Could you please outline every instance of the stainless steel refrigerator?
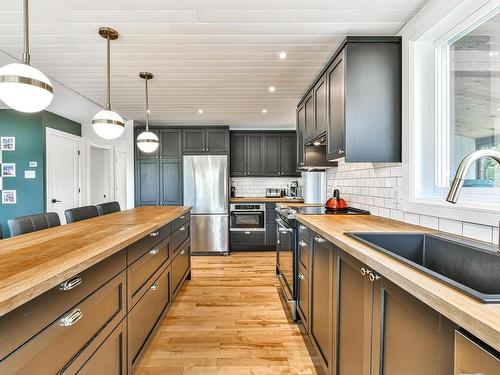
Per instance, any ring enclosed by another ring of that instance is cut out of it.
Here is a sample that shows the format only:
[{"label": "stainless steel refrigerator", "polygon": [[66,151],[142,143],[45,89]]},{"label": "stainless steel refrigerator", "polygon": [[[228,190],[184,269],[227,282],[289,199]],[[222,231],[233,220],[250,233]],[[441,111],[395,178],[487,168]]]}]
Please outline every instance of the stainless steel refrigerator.
[{"label": "stainless steel refrigerator", "polygon": [[184,205],[192,206],[191,217],[191,250],[193,254],[229,254],[229,226],[228,203],[229,190],[228,171],[228,155],[190,155],[183,158],[184,192]]}]

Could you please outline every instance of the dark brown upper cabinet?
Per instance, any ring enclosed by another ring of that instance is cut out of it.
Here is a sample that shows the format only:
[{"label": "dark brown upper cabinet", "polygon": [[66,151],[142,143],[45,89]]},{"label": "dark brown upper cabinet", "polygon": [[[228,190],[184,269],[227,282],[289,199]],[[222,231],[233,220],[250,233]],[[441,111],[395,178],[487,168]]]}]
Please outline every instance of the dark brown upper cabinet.
[{"label": "dark brown upper cabinet", "polygon": [[171,129],[159,129],[159,139],[160,143],[159,147],[160,153],[160,159],[165,159],[180,160],[182,153],[182,147],[181,149],[182,141],[182,134],[181,130]]},{"label": "dark brown upper cabinet", "polygon": [[189,154],[203,154],[208,153],[223,154],[229,152],[229,133],[227,129],[196,128],[194,129],[187,129],[183,130],[183,152]]},{"label": "dark brown upper cabinet", "polygon": [[[326,160],[336,160],[345,156],[345,162],[401,162],[401,128],[402,124],[401,113],[401,37],[382,37],[347,37],[297,106],[297,131],[303,128],[305,133],[303,142],[308,146],[326,131]],[[298,152],[297,166],[307,163],[306,157]]]},{"label": "dark brown upper cabinet", "polygon": [[231,156],[230,160],[231,168],[231,176],[297,176],[296,167],[296,136],[295,132],[231,132]]},{"label": "dark brown upper cabinet", "polygon": [[305,154],[304,150],[305,136],[305,125],[306,121],[305,112],[305,105],[303,102],[297,109],[296,119],[297,123],[297,143],[296,147],[297,159],[296,167],[299,169],[305,165]]}]

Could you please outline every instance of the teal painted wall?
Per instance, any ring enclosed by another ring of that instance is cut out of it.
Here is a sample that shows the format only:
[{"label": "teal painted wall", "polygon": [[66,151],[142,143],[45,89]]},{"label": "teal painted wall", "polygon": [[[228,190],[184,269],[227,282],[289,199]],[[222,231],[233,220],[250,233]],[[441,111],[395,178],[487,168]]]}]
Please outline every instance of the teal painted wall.
[{"label": "teal painted wall", "polygon": [[[2,151],[2,163],[16,163],[16,177],[3,177],[3,190],[17,190],[17,203],[10,205],[0,204],[0,223],[4,237],[8,237],[7,219],[32,214],[40,213],[45,211],[45,127],[50,127],[77,135],[81,135],[81,125],[49,112],[45,112],[34,114],[26,114],[6,109],[0,111],[0,136],[16,136],[16,144],[15,151]],[[24,170],[36,170],[36,179],[24,179]],[[38,165],[35,169],[29,167],[29,161],[36,161]]]}]

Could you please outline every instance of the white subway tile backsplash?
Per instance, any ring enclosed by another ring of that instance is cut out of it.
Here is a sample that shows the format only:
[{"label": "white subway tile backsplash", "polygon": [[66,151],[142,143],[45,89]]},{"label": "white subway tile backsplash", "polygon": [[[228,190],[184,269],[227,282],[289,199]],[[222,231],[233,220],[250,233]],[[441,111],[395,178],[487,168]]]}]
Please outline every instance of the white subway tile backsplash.
[{"label": "white subway tile backsplash", "polygon": [[463,223],[460,221],[442,218],[439,218],[439,230],[447,232],[458,235],[462,235],[463,231]]},{"label": "white subway tile backsplash", "polygon": [[463,225],[463,236],[464,236],[491,243],[493,239],[493,227],[489,226],[476,224],[472,223],[464,222]]},{"label": "white subway tile backsplash", "polygon": [[436,217],[411,213],[402,211],[401,200],[403,186],[402,177],[402,163],[346,163],[341,159],[339,167],[327,169],[327,194],[331,194],[333,188],[340,188],[342,196],[346,198],[349,204],[358,208],[370,210],[371,214],[385,217],[451,233],[498,244],[498,227],[484,226]]},{"label": "white subway tile backsplash", "polygon": [[270,177],[232,177],[231,180],[231,185],[235,187],[235,192],[237,197],[264,197],[266,194],[266,188],[278,188],[282,189],[286,187],[291,181],[298,181],[301,186],[302,182],[301,178]]}]

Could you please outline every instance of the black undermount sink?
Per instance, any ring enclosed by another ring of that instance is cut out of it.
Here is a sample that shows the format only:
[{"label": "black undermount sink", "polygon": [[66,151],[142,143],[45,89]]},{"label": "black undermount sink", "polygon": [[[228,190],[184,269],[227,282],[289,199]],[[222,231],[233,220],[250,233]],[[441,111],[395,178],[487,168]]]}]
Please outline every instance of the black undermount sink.
[{"label": "black undermount sink", "polygon": [[483,303],[500,303],[500,253],[492,246],[475,241],[455,238],[444,234],[404,233],[393,233],[354,232],[346,234],[425,273],[467,294]]}]

